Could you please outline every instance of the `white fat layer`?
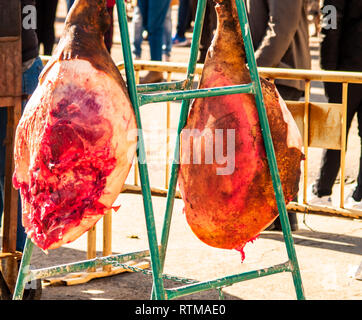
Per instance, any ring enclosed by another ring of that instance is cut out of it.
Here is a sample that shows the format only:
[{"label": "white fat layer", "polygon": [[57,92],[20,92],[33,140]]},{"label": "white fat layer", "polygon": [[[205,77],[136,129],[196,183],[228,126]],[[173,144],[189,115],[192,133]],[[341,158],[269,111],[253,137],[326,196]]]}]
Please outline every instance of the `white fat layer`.
[{"label": "white fat layer", "polygon": [[129,134],[130,131],[136,129],[136,125],[133,111],[130,103],[119,84],[111,77],[105,73],[94,68],[91,63],[85,60],[76,59],[67,61],[68,65],[62,65],[62,68],[66,68],[70,74],[66,78],[72,78],[80,86],[89,87],[96,95],[97,101],[102,107],[102,115],[112,123],[113,133],[112,140],[112,144],[115,149],[117,163],[116,167],[108,177],[104,191],[99,201],[109,208],[113,203],[120,192],[129,172],[136,149],[137,137]]},{"label": "white fat layer", "polygon": [[[74,60],[57,62],[51,67],[42,83],[38,86],[27,105],[19,124],[20,129],[18,133],[17,141],[16,156],[18,160],[17,175],[19,182],[27,181],[29,168],[33,166],[33,160],[38,154],[44,129],[49,121],[49,108],[56,105],[61,99],[69,95],[69,87],[79,87],[92,92],[97,102],[101,107],[100,112],[103,117],[109,121],[113,131],[111,142],[116,160],[116,167],[107,178],[104,191],[98,201],[103,204],[109,209],[120,193],[125,180],[129,172],[136,149],[137,135],[130,135],[129,132],[136,130],[136,122],[130,101],[118,82],[109,75],[93,67],[91,63],[85,60],[75,59]],[[86,231],[100,219],[103,215],[90,215],[85,211],[85,219],[81,221],[80,225],[70,230],[57,242],[48,249],[53,249],[65,243],[73,241]],[[24,214],[23,220],[27,221],[26,212],[30,211],[27,203],[23,201]],[[29,230],[29,237],[32,231]]]}]

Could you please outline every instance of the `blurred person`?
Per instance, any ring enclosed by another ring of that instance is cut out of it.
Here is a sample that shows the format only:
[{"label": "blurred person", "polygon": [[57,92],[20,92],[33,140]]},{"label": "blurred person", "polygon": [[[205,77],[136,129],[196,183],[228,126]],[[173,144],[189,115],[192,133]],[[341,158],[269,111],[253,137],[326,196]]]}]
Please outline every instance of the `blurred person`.
[{"label": "blurred person", "polygon": [[[309,48],[309,39],[308,24],[306,8],[306,0],[246,0],[247,10],[257,65],[261,67],[289,68],[294,69],[310,69],[311,65],[311,60]],[[275,84],[282,98],[286,100],[299,100],[304,94],[304,82],[297,80],[290,80],[276,79]],[[298,225],[296,213],[288,212],[288,216],[292,231],[298,230]],[[279,216],[267,230],[281,230],[281,226]]]},{"label": "blurred person", "polygon": [[[322,25],[322,34],[324,37],[321,44],[321,65],[322,69],[326,70],[349,71],[362,72],[362,1],[358,0],[324,0],[324,6],[330,5],[336,7],[337,14],[336,18],[337,22],[336,28],[327,25],[325,20]],[[320,170],[317,180],[308,188],[308,202],[312,204],[332,205],[332,189],[340,168],[340,150],[333,150],[327,149],[323,151]],[[354,116],[357,115],[358,129],[362,145],[362,84],[348,84],[348,91],[347,118],[346,124],[347,128],[347,136]],[[351,192],[346,198],[344,207],[351,209],[362,209],[362,156],[360,155],[358,176],[356,185]],[[342,103],[342,85],[338,83],[325,82],[324,85],[327,98],[329,103]],[[325,15],[329,15],[327,9]]]},{"label": "blurred person", "polygon": [[[143,28],[147,31],[148,35],[148,42],[149,42],[151,61],[162,61],[162,50],[164,30],[164,24],[166,16],[170,6],[170,0],[138,0],[138,5],[142,16],[142,20]],[[148,74],[140,79],[140,83],[152,83],[159,82],[163,81],[163,73],[158,71],[149,71]]]},{"label": "blurred person", "polygon": [[44,51],[44,55],[52,55],[53,48],[55,41],[55,34],[54,25],[56,14],[57,7],[58,3],[58,0],[36,0],[37,20],[37,29],[36,29],[38,40],[38,45],[43,44]]},{"label": "blurred person", "polygon": [[[255,52],[255,58],[258,66],[263,67],[268,67],[298,69],[310,69],[311,65],[311,60],[309,46],[309,36],[307,15],[306,8],[306,0],[297,0],[293,1],[285,0],[247,0],[247,8],[253,44]],[[286,100],[298,100],[304,95],[304,82],[297,80],[290,80],[276,79],[275,83],[280,94]]]},{"label": "blurred person", "polygon": [[171,18],[172,10],[172,1],[171,1],[165,20],[164,26],[163,41],[163,45],[162,50],[163,48],[163,53],[164,61],[168,61],[168,63],[171,59],[172,41],[172,16]]},{"label": "blurred person", "polygon": [[[132,52],[135,60],[140,60],[142,55],[142,50],[143,34],[144,30],[142,16],[139,7],[135,6],[133,13],[132,22],[132,29],[133,31],[131,35],[132,48]],[[166,16],[164,24],[163,43],[162,47],[163,55],[163,60],[170,61],[171,57],[172,43],[172,21],[171,17],[172,9],[172,0]]]},{"label": "blurred person", "polygon": [[132,32],[131,37],[132,47],[133,45],[132,51],[134,55],[134,59],[136,60],[140,60],[141,59],[142,51],[142,47],[141,47],[143,39],[143,31],[144,31],[141,12],[137,4],[134,8],[132,20]]}]

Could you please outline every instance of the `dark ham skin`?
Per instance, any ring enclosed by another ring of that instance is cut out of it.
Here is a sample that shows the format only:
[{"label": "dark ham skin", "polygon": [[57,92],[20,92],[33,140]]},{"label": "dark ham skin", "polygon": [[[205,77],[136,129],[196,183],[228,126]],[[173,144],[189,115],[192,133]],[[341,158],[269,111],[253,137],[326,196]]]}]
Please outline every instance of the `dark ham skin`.
[{"label": "dark ham skin", "polygon": [[106,0],[77,0],[68,15],[65,24],[65,28],[56,52],[44,69],[40,77],[38,87],[26,106],[16,132],[14,155],[15,159],[14,186],[20,190],[23,214],[23,224],[29,238],[43,250],[54,249],[75,240],[94,225],[105,213],[110,212],[113,203],[120,193],[131,166],[135,152],[137,140],[135,115],[123,80],[107,51],[103,39],[104,32],[108,29],[110,21],[106,8]]},{"label": "dark ham skin", "polygon": [[[237,94],[223,96],[194,99],[186,125],[181,135],[181,150],[179,180],[180,189],[185,206],[184,210],[188,224],[197,237],[210,246],[226,249],[235,249],[242,252],[246,243],[255,239],[278,215],[276,201],[263,140],[254,96],[249,94]],[[238,19],[235,1],[227,0],[220,0],[216,6],[218,21],[216,33],[207,55],[199,87],[208,88],[251,83],[249,72],[246,65],[246,57]],[[300,163],[303,158],[301,137],[296,124],[274,85],[265,79],[261,79],[261,85],[285,199],[287,204],[297,195],[300,175]],[[219,170],[227,165],[215,162],[215,153],[212,164],[202,161],[201,165],[188,160],[193,158],[195,152],[205,155],[205,141],[202,136],[210,135],[215,143],[215,129],[222,129],[224,154],[229,142],[226,137],[227,130],[235,130],[235,148],[234,169],[231,174],[217,174]],[[200,136],[194,137],[190,147],[184,143],[184,137],[191,129],[200,131]]]}]

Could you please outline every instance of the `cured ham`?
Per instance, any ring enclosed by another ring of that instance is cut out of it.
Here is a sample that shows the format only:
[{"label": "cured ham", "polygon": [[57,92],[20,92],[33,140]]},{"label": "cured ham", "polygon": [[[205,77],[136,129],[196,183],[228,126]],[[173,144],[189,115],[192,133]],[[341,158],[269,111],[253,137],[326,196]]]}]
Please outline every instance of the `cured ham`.
[{"label": "cured ham", "polygon": [[[180,191],[185,205],[184,210],[188,224],[199,239],[212,247],[242,250],[246,243],[252,240],[278,217],[276,201],[263,140],[254,96],[249,94],[236,94],[194,99],[186,125],[181,134],[181,148],[179,181]],[[206,57],[199,88],[209,88],[245,84],[251,82],[237,13],[235,1],[227,0],[220,0],[216,6],[218,21],[216,33]],[[297,195],[300,175],[300,163],[303,157],[301,150],[302,142],[296,123],[274,85],[266,80],[261,78],[262,90],[285,199],[287,203]]]},{"label": "cured ham", "polygon": [[137,135],[131,134],[136,128],[135,115],[123,80],[104,44],[103,36],[110,23],[105,0],[76,0],[66,19],[65,28],[55,54],[47,64],[39,79],[39,84],[27,105],[17,128],[14,155],[15,159],[14,186],[20,190],[22,202],[23,224],[28,236],[37,245],[44,250],[57,248],[76,239],[90,228],[108,211],[119,194],[130,169],[136,149]]}]

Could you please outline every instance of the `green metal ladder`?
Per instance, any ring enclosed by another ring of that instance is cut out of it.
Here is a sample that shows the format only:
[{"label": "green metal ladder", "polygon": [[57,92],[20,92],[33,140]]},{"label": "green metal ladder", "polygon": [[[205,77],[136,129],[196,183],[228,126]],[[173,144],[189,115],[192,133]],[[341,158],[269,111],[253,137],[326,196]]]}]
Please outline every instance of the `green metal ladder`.
[{"label": "green metal ladder", "polygon": [[[297,299],[305,299],[301,277],[293,241],[277,166],[273,144],[264,104],[259,76],[257,70],[244,1],[236,0],[237,9],[242,33],[244,40],[246,55],[252,83],[247,84],[207,89],[192,89],[201,34],[207,0],[198,0],[191,51],[186,80],[153,84],[136,85],[124,0],[116,0],[128,90],[135,112],[138,128],[142,129],[140,113],[140,106],[151,103],[182,100],[181,108],[174,154],[174,161],[172,165],[160,247],[157,239],[149,178],[142,130],[139,130],[137,156],[149,246],[149,250],[120,254],[35,270],[29,270],[29,266],[33,248],[33,243],[27,238],[13,298],[21,300],[25,286],[28,281],[74,272],[107,265],[121,266],[135,271],[139,271],[125,264],[128,261],[150,256],[152,271],[147,272],[153,277],[153,286],[151,298],[159,300],[175,298],[210,289],[219,289],[219,297],[223,299],[222,288],[239,282],[282,272],[291,272],[293,279]],[[201,282],[165,275],[163,272],[176,189],[179,166],[179,147],[180,133],[186,123],[191,99],[231,94],[244,93],[254,94],[258,112],[275,194],[285,243],[289,261],[270,267],[207,281]],[[173,279],[187,284],[180,287],[168,289],[164,288],[164,279]]]}]

